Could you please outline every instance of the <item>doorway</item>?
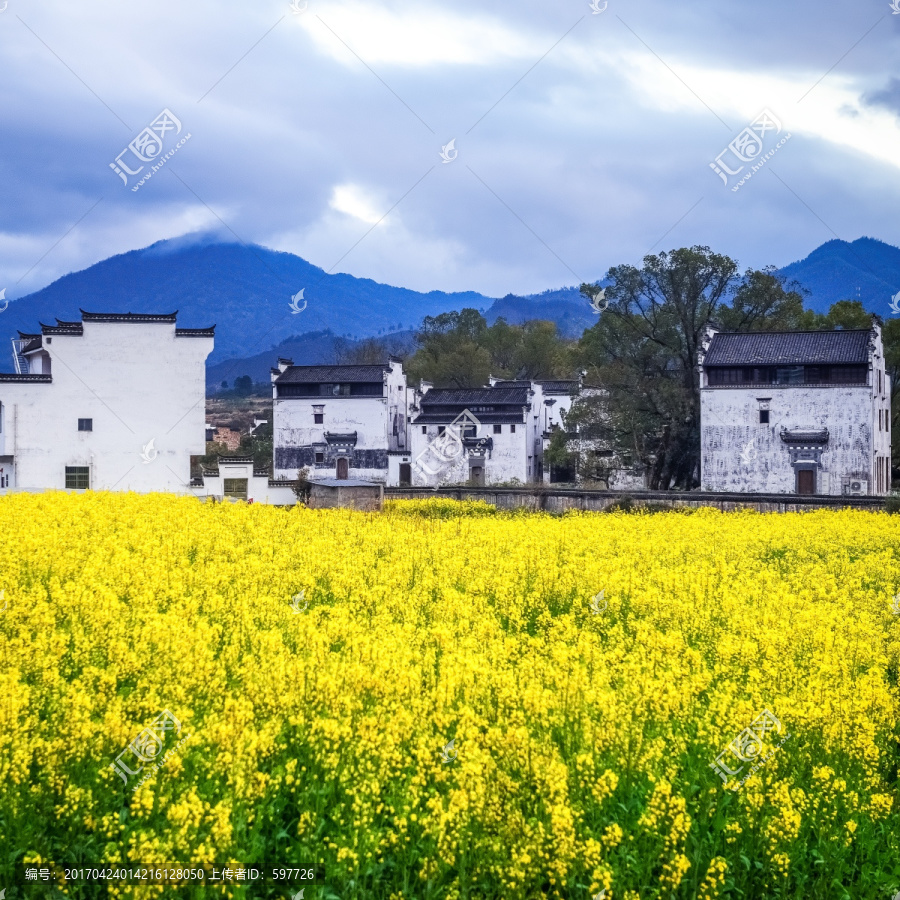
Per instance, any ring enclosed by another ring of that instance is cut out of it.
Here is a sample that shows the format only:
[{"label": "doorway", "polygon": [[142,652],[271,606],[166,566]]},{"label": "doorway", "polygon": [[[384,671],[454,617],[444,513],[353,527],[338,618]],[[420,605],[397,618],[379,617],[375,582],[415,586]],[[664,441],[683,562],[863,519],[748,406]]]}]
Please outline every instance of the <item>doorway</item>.
[{"label": "doorway", "polygon": [[399,467],[399,482],[400,486],[411,486],[411,464],[407,463],[401,463]]},{"label": "doorway", "polygon": [[796,493],[803,495],[814,495],[816,492],[816,484],[815,471],[812,469],[798,469],[796,472]]},{"label": "doorway", "polygon": [[470,483],[477,486],[484,486],[485,482],[484,468],[480,466],[472,466],[470,470]]},{"label": "doorway", "polygon": [[248,478],[240,479],[224,478],[224,497],[242,500],[247,500],[248,494]]},{"label": "doorway", "polygon": [[338,458],[336,468],[336,478],[339,480],[347,480],[349,476],[349,460],[346,458]]}]

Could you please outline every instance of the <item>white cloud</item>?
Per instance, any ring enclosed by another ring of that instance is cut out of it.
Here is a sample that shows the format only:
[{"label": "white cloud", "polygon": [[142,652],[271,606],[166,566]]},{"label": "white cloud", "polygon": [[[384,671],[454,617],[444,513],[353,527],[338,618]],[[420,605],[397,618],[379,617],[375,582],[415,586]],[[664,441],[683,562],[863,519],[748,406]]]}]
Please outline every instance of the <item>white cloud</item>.
[{"label": "white cloud", "polygon": [[311,10],[300,22],[320,49],[343,64],[360,65],[343,41],[366,62],[412,67],[434,66],[444,64],[494,66],[506,59],[535,57],[546,50],[541,41],[513,29],[495,17],[480,14],[464,14],[449,12],[440,8],[408,5],[401,9],[390,9],[383,6],[350,2],[323,6],[321,17]]},{"label": "white cloud", "polygon": [[334,188],[329,204],[331,208],[370,224],[377,224],[388,210],[379,211],[373,199],[369,197],[361,187],[353,184],[343,184]]},{"label": "white cloud", "polygon": [[[135,217],[121,210],[111,216],[95,215],[101,211],[102,202],[73,229],[70,224],[56,234],[0,233],[0,267],[11,275],[7,286],[9,299],[25,295],[73,271],[77,271],[105,258],[188,233],[221,227],[219,220],[204,206],[175,204],[165,207],[158,206]],[[96,247],[103,247],[103,254],[98,258]],[[79,214],[72,217],[72,224],[78,220]],[[85,211],[91,207],[86,203]]]}]

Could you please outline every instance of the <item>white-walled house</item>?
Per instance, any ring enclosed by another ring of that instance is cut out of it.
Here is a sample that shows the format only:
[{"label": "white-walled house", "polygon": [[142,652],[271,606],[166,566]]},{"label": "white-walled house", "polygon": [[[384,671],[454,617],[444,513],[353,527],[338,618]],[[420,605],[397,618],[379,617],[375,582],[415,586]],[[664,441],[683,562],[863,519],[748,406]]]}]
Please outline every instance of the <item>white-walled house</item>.
[{"label": "white-walled house", "polygon": [[517,480],[523,483],[536,480],[541,454],[540,418],[533,413],[536,392],[529,382],[509,382],[492,387],[473,389],[435,389],[426,384],[418,397],[410,429],[410,441],[413,461],[412,476],[414,486],[463,483],[492,484]]},{"label": "white-walled house", "polygon": [[273,407],[274,479],[296,479],[299,470],[307,466],[311,477],[367,480],[389,485],[409,484],[411,460],[408,437],[408,391],[401,360],[391,358],[382,365],[295,366],[291,360],[279,359],[277,368],[272,368]]},{"label": "white-walled house", "polygon": [[533,380],[504,380],[490,376],[489,383],[490,388],[523,387],[531,390],[528,416],[533,430],[532,440],[521,448],[525,463],[525,470],[529,469],[528,456],[532,457],[531,474],[528,480],[550,482],[550,467],[544,465],[544,451],[548,448],[553,432],[564,426],[566,416],[575,400],[582,392],[583,373],[579,379]]},{"label": "white-walled house", "polygon": [[886,372],[880,327],[874,321],[871,329],[788,333],[724,333],[710,326],[699,354],[701,414],[701,477],[703,490],[767,493],[886,495],[890,490],[890,382]]},{"label": "white-walled house", "polygon": [[42,325],[40,333],[21,335],[13,344],[14,373],[0,374],[0,461],[4,489],[42,490],[53,489],[190,492],[190,456],[205,454],[205,360],[214,347],[214,326],[203,329],[178,328],[175,313],[167,315],[96,313],[82,312],[81,321]]},{"label": "white-walled house", "polygon": [[[413,484],[423,486],[466,483],[487,485],[515,481],[526,483],[577,480],[574,471],[569,476],[544,464],[544,454],[554,433],[566,427],[566,416],[577,398],[599,390],[582,386],[582,379],[528,380],[504,380],[491,376],[488,387],[477,389],[435,389],[426,382],[417,393],[412,408],[410,439],[413,455]],[[640,489],[644,484],[643,475],[617,463],[610,481],[614,488]],[[582,437],[572,432],[569,442],[573,446]],[[598,442],[588,439],[592,448]]]}]

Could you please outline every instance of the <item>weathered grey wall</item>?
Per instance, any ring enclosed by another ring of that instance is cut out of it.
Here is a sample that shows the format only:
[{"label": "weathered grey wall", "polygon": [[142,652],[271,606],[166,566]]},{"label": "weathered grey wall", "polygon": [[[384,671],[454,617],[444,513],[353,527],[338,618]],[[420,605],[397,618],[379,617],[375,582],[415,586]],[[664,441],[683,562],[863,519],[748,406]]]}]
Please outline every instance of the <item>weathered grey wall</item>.
[{"label": "weathered grey wall", "polygon": [[[804,430],[829,429],[829,440],[821,454],[821,466],[817,474],[817,493],[840,494],[843,482],[852,479],[868,479],[870,492],[874,491],[873,401],[870,387],[825,387],[764,385],[752,388],[708,388],[701,391],[702,419],[702,479],[704,490],[791,493],[795,492],[795,476],[788,447],[780,438],[781,429]],[[759,397],[770,398],[770,425],[759,424]]]},{"label": "weathered grey wall", "polygon": [[308,506],[312,509],[337,508],[342,507],[369,511],[378,510],[382,508],[384,494],[381,485],[363,486],[341,486],[323,485],[312,483]]},{"label": "weathered grey wall", "polygon": [[841,497],[782,495],[692,492],[642,492],[629,495],[611,491],[550,490],[471,488],[443,488],[435,490],[416,488],[387,488],[384,499],[424,499],[438,497],[459,500],[482,500],[503,509],[522,507],[550,512],[564,512],[572,509],[600,511],[630,495],[635,506],[666,505],[675,508],[713,507],[723,510],[749,508],[764,512],[790,512],[810,509],[847,507],[875,510],[883,509],[883,498],[867,497]]}]

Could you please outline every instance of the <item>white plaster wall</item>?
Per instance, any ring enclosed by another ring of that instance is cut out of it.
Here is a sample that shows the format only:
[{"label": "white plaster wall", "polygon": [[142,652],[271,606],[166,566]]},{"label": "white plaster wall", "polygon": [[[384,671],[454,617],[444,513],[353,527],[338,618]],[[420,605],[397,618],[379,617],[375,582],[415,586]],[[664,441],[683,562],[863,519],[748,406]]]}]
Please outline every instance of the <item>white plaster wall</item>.
[{"label": "white plaster wall", "polygon": [[[44,337],[53,380],[52,384],[0,383],[0,401],[3,405],[3,452],[16,455],[16,482],[22,489],[65,488],[65,466],[89,466],[92,490],[189,492],[191,456],[205,453],[205,360],[213,348],[213,338],[176,337],[173,323],[117,323],[85,322],[83,336],[55,335]],[[152,439],[158,456],[145,464],[140,453]],[[93,419],[93,432],[78,432],[78,418]]]},{"label": "white plaster wall", "polygon": [[[795,470],[791,465],[788,447],[780,438],[781,429],[806,430],[829,429],[829,441],[822,455],[822,468],[817,471],[817,493],[840,494],[842,477],[867,478],[873,492],[873,463],[875,446],[872,416],[873,402],[871,386],[828,387],[760,385],[749,388],[702,388],[701,393],[701,477],[703,490],[749,492],[796,493]],[[770,424],[759,424],[759,398],[770,397]]]},{"label": "white plaster wall", "polygon": [[542,388],[538,383],[533,383],[531,393],[529,394],[530,404],[525,416],[527,431],[527,439],[525,443],[526,471],[524,481],[533,482],[537,480],[538,469],[543,457],[543,401],[544,397]]},{"label": "white plaster wall", "polygon": [[[407,451],[409,444],[408,410],[409,400],[405,374],[400,363],[392,361],[390,370],[385,374],[384,395],[380,397],[342,397],[274,398],[273,403],[274,448],[306,448],[325,443],[325,433],[342,433],[357,432],[356,450]],[[395,485],[399,483],[399,467],[394,477],[389,463],[387,468],[349,467],[350,477]],[[295,478],[299,467],[281,467],[273,468],[273,478]],[[337,466],[333,462],[309,467],[318,474],[334,474]],[[314,420],[314,406],[323,407],[323,423],[317,424]]]},{"label": "white plaster wall", "polygon": [[[882,383],[882,390],[878,393],[877,386],[872,398],[872,424],[874,439],[874,454],[877,459],[886,459],[888,463],[882,465],[884,483],[879,493],[885,495],[890,492],[890,468],[891,446],[890,417],[891,389],[890,380],[883,372]],[[874,470],[871,480],[872,493],[876,493],[875,488],[877,484]],[[873,464],[873,470],[877,469],[877,464]]]},{"label": "white plaster wall", "polygon": [[[571,408],[574,398],[569,395],[551,394],[553,395],[543,395],[540,407],[535,407],[541,409],[540,417],[541,421],[542,431],[550,431],[552,425],[557,424],[561,427],[564,427],[564,418]],[[545,400],[551,400],[555,401],[551,407],[545,405]]]},{"label": "white plaster wall", "polygon": [[203,476],[203,487],[192,487],[192,493],[201,498],[214,498],[224,501],[224,479],[246,478],[248,482],[248,500],[269,505],[294,505],[298,500],[292,489],[286,486],[270,486],[268,476],[254,476],[252,464],[223,465],[220,463],[219,476]]},{"label": "white plaster wall", "polygon": [[391,371],[387,373],[386,382],[388,405],[388,414],[386,426],[388,437],[388,449],[394,451],[409,450],[408,417],[408,395],[406,377],[401,364],[391,361]]},{"label": "white plaster wall", "polygon": [[[510,481],[515,478],[524,483],[528,481],[526,448],[530,433],[526,423],[516,423],[516,433],[510,433],[510,424],[503,424],[501,434],[494,434],[492,424],[483,424],[476,437],[493,439],[493,449],[484,461],[486,485]],[[445,484],[468,483],[470,470],[468,453],[462,453],[437,476],[430,477],[415,465],[415,460],[426,451],[430,443],[438,439],[438,425],[426,425],[427,433],[422,434],[422,427],[414,424],[411,429],[412,459],[412,482],[414,486],[433,486],[437,482]],[[434,460],[429,455],[424,460]]]},{"label": "white plaster wall", "polygon": [[414,458],[409,452],[403,455],[391,454],[388,458],[388,470],[386,486],[399,486],[400,482],[400,465],[404,463],[412,465]]},{"label": "white plaster wall", "polygon": [[[388,418],[389,402],[387,397],[320,397],[316,398],[282,398],[273,400],[274,447],[307,447],[325,443],[325,433],[342,433],[357,432],[356,449],[388,449]],[[383,470],[367,470],[352,468],[353,477],[364,478],[379,473],[383,481],[387,473]],[[274,470],[274,478],[296,478],[296,469],[278,468]],[[323,407],[323,424],[314,423],[314,405]],[[320,466],[321,471],[334,470],[336,466]]]}]

